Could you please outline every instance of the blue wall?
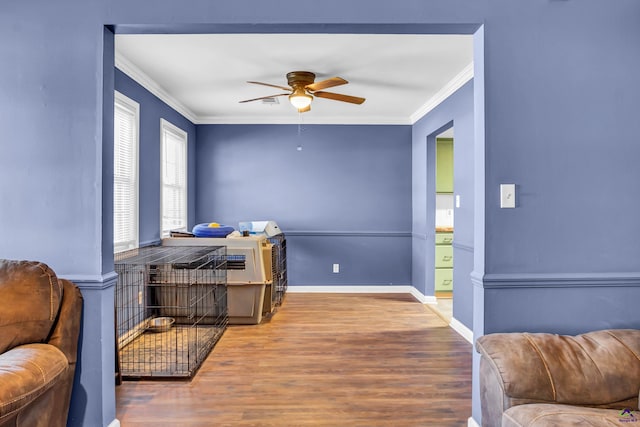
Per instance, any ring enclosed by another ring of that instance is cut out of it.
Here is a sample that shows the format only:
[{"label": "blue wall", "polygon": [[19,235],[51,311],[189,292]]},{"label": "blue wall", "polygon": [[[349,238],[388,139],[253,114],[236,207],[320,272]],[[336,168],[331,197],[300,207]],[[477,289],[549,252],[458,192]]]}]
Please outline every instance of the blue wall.
[{"label": "blue wall", "polygon": [[[638,112],[640,85],[633,70],[640,66],[640,50],[632,48],[631,40],[640,40],[640,2],[620,1],[614,6],[602,1],[586,1],[579,4],[568,2],[527,2],[519,11],[503,2],[502,8],[492,10],[485,22],[485,146],[484,270],[478,270],[476,284],[484,294],[484,307],[475,307],[485,317],[478,330],[485,333],[520,330],[574,333],[605,327],[640,327],[640,310],[630,313],[623,302],[640,299],[640,238],[640,222],[633,219],[640,206],[640,169],[633,166],[640,153]],[[517,187],[517,209],[499,209],[499,183],[515,183]]]},{"label": "blue wall", "polygon": [[[639,194],[640,170],[634,162],[640,157],[639,81],[635,75],[640,66],[640,3],[636,0],[593,0],[565,1],[455,0],[443,1],[401,0],[386,2],[328,0],[322,9],[314,3],[283,0],[276,5],[256,0],[228,2],[153,0],[130,1],[36,0],[3,2],[0,17],[0,40],[14,41],[0,43],[0,129],[4,130],[0,148],[0,257],[47,261],[59,274],[80,284],[86,297],[83,352],[94,347],[98,357],[82,354],[85,399],[73,395],[74,425],[107,425],[115,416],[113,377],[110,373],[114,320],[109,315],[113,284],[110,238],[108,147],[113,81],[107,70],[113,54],[104,25],[127,23],[122,31],[162,31],[306,32],[472,32],[482,24],[482,49],[475,49],[474,106],[475,125],[474,256],[474,333],[521,329],[578,332],[608,325],[640,327],[640,311],[627,309],[629,301],[640,301],[640,249]],[[498,184],[507,182],[518,185],[518,208],[509,210],[498,209]],[[477,394],[474,398],[474,419],[480,420]],[[527,310],[515,310],[526,301]],[[48,226],[34,228],[44,220]]]},{"label": "blue wall", "polygon": [[[198,222],[215,221],[235,226],[242,220],[274,219],[287,236],[289,260],[288,265],[290,285],[410,285],[410,243],[411,209],[411,126],[248,125],[198,125],[196,217]],[[333,262],[341,265],[340,274],[331,273]]]},{"label": "blue wall", "polygon": [[121,71],[116,68],[115,79],[115,89],[140,104],[140,129],[139,138],[140,142],[139,151],[140,164],[139,175],[140,182],[139,187],[139,239],[141,247],[151,244],[160,242],[160,120],[164,119],[188,133],[188,161],[190,166],[187,185],[188,191],[188,220],[191,228],[195,223],[195,197],[196,182],[195,177],[196,135],[196,126]]}]

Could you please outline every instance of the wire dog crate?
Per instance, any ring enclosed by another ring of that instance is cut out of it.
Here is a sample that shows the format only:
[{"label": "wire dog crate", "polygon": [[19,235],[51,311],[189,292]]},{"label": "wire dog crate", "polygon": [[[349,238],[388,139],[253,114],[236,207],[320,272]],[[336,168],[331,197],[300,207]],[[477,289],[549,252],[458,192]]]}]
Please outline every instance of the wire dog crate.
[{"label": "wire dog crate", "polygon": [[226,273],[226,250],[225,246],[207,247],[171,247],[156,246],[137,249],[116,255],[115,267],[118,277],[115,293],[115,304],[117,359],[117,371],[123,379],[180,378],[191,378],[225,331],[228,321]]},{"label": "wire dog crate", "polygon": [[281,305],[284,299],[288,284],[287,279],[287,268],[286,239],[284,234],[279,234],[268,238],[269,242],[273,244],[272,254],[273,258],[272,264],[273,274],[274,300],[274,304],[277,306]]}]

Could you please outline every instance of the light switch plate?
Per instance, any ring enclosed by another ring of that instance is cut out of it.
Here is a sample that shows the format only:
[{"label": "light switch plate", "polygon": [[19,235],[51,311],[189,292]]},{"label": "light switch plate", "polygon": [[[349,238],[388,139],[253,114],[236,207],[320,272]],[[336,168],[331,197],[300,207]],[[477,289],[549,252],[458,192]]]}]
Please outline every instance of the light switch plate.
[{"label": "light switch plate", "polygon": [[516,188],[515,184],[500,184],[500,208],[516,208]]}]

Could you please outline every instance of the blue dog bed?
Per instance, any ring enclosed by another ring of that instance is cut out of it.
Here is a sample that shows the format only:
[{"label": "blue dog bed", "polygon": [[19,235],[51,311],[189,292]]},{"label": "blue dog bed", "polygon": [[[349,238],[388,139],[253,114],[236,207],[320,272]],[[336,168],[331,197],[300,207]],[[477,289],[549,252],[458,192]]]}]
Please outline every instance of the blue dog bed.
[{"label": "blue dog bed", "polygon": [[214,237],[218,238],[225,237],[229,234],[234,231],[234,227],[215,223],[202,223],[195,226],[192,231],[196,237]]}]

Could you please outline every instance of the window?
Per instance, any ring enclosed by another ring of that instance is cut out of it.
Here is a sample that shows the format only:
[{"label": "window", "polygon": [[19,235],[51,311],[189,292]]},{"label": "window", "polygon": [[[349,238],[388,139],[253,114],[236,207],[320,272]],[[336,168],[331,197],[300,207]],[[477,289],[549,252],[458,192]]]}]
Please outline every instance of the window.
[{"label": "window", "polygon": [[113,220],[114,252],[117,253],[138,247],[138,168],[139,124],[139,104],[116,91],[114,107],[114,168],[113,205],[114,211]]},{"label": "window", "polygon": [[161,124],[161,237],[169,236],[169,230],[186,229],[187,225],[187,133],[168,122],[162,119]]}]

